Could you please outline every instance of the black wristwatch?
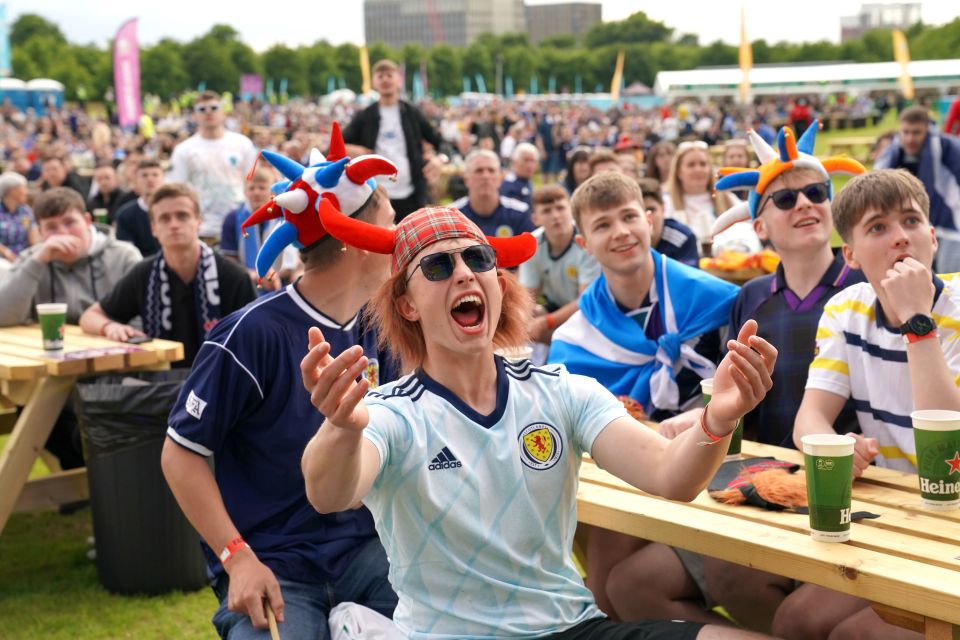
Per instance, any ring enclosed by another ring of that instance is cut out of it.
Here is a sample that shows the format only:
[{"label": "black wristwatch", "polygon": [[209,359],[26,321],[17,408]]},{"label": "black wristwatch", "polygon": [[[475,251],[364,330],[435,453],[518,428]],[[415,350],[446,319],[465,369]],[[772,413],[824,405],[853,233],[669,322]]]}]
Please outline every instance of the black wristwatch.
[{"label": "black wristwatch", "polygon": [[935,335],[936,324],[932,317],[922,314],[916,314],[900,326],[900,331],[906,342],[911,343]]}]

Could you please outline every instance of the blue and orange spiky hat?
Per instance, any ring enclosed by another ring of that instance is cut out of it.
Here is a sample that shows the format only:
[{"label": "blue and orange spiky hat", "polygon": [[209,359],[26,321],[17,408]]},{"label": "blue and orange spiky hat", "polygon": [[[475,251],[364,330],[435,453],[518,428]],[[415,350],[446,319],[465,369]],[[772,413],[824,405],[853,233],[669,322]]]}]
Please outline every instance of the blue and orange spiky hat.
[{"label": "blue and orange spiky hat", "polygon": [[862,164],[851,158],[839,156],[820,160],[813,155],[819,121],[815,120],[806,130],[799,140],[795,140],[793,131],[786,126],[781,129],[777,137],[777,151],[773,148],[754,131],[750,130],[747,135],[761,164],[757,169],[726,167],[719,169],[718,173],[721,177],[714,188],[719,191],[750,188],[748,199],[732,207],[717,218],[713,226],[713,236],[736,223],[757,218],[760,198],[767,188],[778,176],[792,169],[808,169],[818,173],[827,181],[832,173],[860,174],[866,171]]},{"label": "blue and orange spiky hat", "polygon": [[338,123],[333,122],[329,152],[325,159],[318,149],[312,149],[307,167],[284,156],[265,150],[258,156],[264,158],[286,178],[274,184],[270,189],[276,195],[250,215],[242,224],[242,229],[273,219],[283,217],[284,221],[273,231],[260,248],[256,261],[258,274],[262,279],[286,246],[291,244],[301,249],[309,248],[328,235],[318,214],[321,201],[327,200],[339,211],[350,217],[359,211],[372,195],[376,187],[374,176],[383,175],[395,176],[398,168],[386,158],[373,154],[360,156],[352,160],[348,157]]}]

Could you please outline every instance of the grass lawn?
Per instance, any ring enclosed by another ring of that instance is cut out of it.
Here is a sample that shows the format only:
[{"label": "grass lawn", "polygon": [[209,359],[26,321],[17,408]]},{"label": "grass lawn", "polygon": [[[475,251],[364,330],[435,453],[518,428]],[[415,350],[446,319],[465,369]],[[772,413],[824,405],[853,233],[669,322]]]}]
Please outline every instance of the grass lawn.
[{"label": "grass lawn", "polygon": [[[0,618],[3,622],[0,636],[5,640],[75,640],[110,640],[123,638],[153,640],[180,638],[217,639],[210,619],[216,607],[216,600],[211,590],[205,588],[193,593],[174,593],[158,597],[133,597],[112,595],[100,586],[95,564],[85,556],[88,550],[86,539],[93,534],[90,509],[86,509],[69,516],[62,516],[51,510],[12,515],[0,538]],[[38,461],[32,472],[33,476],[47,473],[45,465]],[[0,449],[4,446],[7,436],[0,436]]]}]

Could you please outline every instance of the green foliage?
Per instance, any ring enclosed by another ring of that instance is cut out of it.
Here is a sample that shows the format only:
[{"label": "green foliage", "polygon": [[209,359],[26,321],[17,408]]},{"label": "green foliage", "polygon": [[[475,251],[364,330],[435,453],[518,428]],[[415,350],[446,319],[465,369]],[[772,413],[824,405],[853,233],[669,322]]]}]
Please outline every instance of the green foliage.
[{"label": "green foliage", "polygon": [[673,28],[667,27],[664,23],[649,19],[644,12],[636,12],[623,21],[615,22],[604,22],[594,25],[585,35],[584,44],[589,48],[613,44],[631,44],[669,40],[674,32]]},{"label": "green foliage", "polygon": [[[556,79],[558,89],[573,89],[578,76],[585,90],[609,86],[618,50],[625,50],[624,83],[640,81],[651,86],[658,71],[690,69],[700,66],[735,65],[738,59],[737,47],[719,41],[703,46],[694,34],[675,35],[675,30],[639,11],[622,21],[597,24],[585,35],[580,46],[573,36],[551,36],[537,46],[529,45],[527,34],[481,35],[471,46],[459,49],[443,44],[426,49],[413,43],[396,50],[380,42],[368,46],[370,64],[385,58],[406,63],[408,88],[412,86],[413,71],[426,60],[431,93],[446,95],[459,93],[464,75],[474,84],[477,74],[483,76],[487,89],[494,91],[497,65],[502,64],[503,77],[512,77],[516,89],[529,86],[531,76],[537,76],[544,91],[551,76]],[[362,87],[358,48],[351,44],[334,46],[325,41],[295,48],[279,44],[260,54],[241,41],[236,28],[219,23],[186,44],[168,38],[141,50],[141,81],[144,91],[165,97],[196,88],[201,81],[215,91],[237,91],[240,73],[259,73],[275,79],[287,78],[289,94],[318,96],[326,92],[329,77],[345,80],[347,86],[358,92]],[[22,14],[11,26],[12,61],[16,78],[51,77],[65,83],[68,100],[75,97],[77,87],[83,85],[89,96],[98,97],[113,83],[111,48],[68,43],[58,25],[36,14]],[[797,44],[781,42],[774,44],[761,39],[752,42],[754,64],[850,60],[857,62],[893,61],[890,30],[873,30],[856,40],[841,44],[824,41]],[[960,17],[938,28],[917,24],[905,30],[913,59],[942,59],[956,57],[960,46]]]}]

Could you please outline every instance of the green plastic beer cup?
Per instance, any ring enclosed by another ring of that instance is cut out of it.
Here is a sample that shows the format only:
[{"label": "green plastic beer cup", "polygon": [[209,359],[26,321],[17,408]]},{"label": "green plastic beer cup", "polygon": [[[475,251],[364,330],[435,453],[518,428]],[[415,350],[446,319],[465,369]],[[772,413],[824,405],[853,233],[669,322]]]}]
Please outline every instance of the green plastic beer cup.
[{"label": "green plastic beer cup", "polygon": [[64,330],[66,321],[67,303],[42,303],[35,306],[42,334],[43,348],[48,351],[59,351],[63,349],[64,343]]},{"label": "green plastic beer cup", "polygon": [[806,479],[811,536],[815,540],[823,542],[844,542],[850,539],[851,502],[853,471],[854,438],[846,435],[830,434],[810,434],[802,437],[801,442],[805,460]]},{"label": "green plastic beer cup", "polygon": [[108,222],[108,208],[95,208],[93,211],[93,215],[95,222],[106,225]]},{"label": "green plastic beer cup", "polygon": [[[736,460],[742,459],[741,451],[743,428],[743,418],[740,418],[737,422],[736,426],[732,434],[725,459],[725,461]],[[704,404],[705,407],[710,401],[712,397],[713,387],[713,378],[704,379],[700,382]]]},{"label": "green plastic beer cup", "polygon": [[944,410],[919,410],[911,413],[916,450],[921,499],[924,506],[933,510],[954,510],[960,508],[960,412]]}]

